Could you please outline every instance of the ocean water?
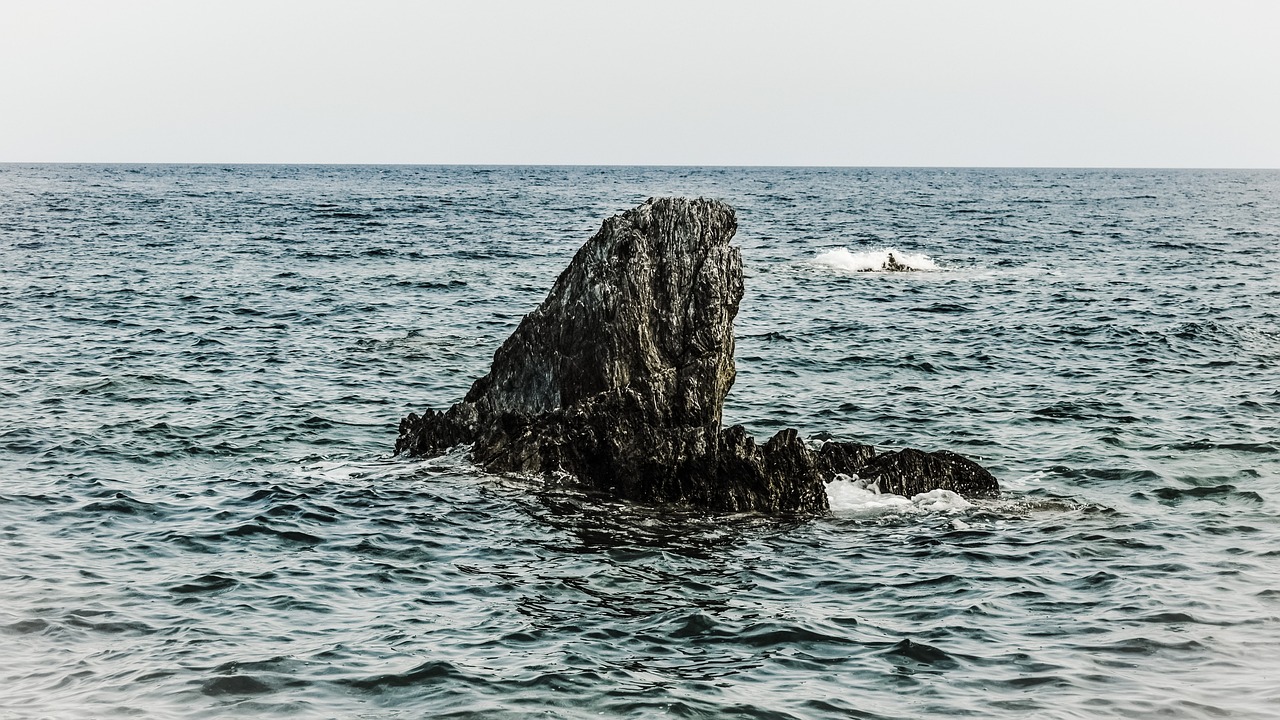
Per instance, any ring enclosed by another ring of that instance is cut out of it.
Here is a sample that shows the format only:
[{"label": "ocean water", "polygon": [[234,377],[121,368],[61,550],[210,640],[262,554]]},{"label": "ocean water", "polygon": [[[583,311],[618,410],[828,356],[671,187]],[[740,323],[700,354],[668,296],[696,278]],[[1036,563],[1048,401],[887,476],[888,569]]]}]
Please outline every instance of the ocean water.
[{"label": "ocean water", "polygon": [[[0,186],[0,717],[144,717],[1211,718],[1280,717],[1280,171],[1225,171],[1,165]],[[806,520],[679,513],[585,497],[564,486],[477,472],[460,452],[427,461],[390,456],[400,416],[457,401],[602,218],[666,193],[718,197],[737,207],[747,290],[737,322],[739,374],[724,415],[762,437],[791,425],[807,436],[960,451],[992,469],[1005,489],[996,501],[881,496],[851,481],[831,485],[832,515]],[[920,272],[875,272],[889,252]]]}]

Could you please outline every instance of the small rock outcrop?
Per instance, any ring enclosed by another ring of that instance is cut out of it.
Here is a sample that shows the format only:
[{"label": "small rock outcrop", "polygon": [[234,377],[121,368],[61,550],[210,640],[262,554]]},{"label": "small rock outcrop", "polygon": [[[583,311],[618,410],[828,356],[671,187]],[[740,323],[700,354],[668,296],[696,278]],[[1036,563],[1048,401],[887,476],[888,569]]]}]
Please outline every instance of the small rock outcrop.
[{"label": "small rock outcrop", "polygon": [[883,264],[881,270],[888,272],[907,272],[914,271],[914,268],[900,262],[896,259],[892,252],[889,252],[886,260]]},{"label": "small rock outcrop", "polygon": [[489,373],[475,382],[463,400],[443,412],[431,410],[402,419],[395,452],[429,456],[472,442],[471,460],[490,471],[535,474],[566,473],[587,489],[645,503],[680,503],[712,510],[810,514],[828,510],[824,483],[842,472],[879,480],[883,490],[910,495],[941,487],[972,497],[996,493],[997,481],[979,466],[953,453],[909,450],[880,454],[868,445],[829,442],[815,452],[792,430],[784,430],[760,445],[739,426],[722,428],[721,409],[735,378],[733,322],[744,290],[740,251],[729,244],[737,228],[733,209],[722,203],[706,199],[656,198],[604,222],[600,230],[580,248],[540,306],[529,314],[497,351]]}]

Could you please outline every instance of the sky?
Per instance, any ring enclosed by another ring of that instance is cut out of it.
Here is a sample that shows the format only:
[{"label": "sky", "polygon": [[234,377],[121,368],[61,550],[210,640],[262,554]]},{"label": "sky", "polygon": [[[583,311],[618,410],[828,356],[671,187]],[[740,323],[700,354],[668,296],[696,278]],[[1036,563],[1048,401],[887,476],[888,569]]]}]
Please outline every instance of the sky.
[{"label": "sky", "polygon": [[1174,167],[1280,167],[1280,1],[1017,0],[579,2],[426,2],[291,0],[146,1],[0,0],[0,162],[111,162]]}]

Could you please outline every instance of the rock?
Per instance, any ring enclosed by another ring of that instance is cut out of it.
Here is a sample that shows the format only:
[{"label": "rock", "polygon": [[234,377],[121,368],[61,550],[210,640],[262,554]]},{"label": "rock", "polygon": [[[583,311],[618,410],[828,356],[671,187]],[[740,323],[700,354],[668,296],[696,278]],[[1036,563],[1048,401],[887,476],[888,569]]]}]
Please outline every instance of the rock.
[{"label": "rock", "polygon": [[909,448],[893,452],[888,452],[875,456],[855,472],[861,479],[875,481],[880,491],[909,497],[939,488],[951,491],[966,497],[986,497],[998,494],[998,481],[985,469],[976,463],[950,451],[925,452]]},{"label": "rock", "polygon": [[855,443],[826,442],[817,454],[820,469],[828,479],[841,474],[875,482],[881,492],[910,497],[936,489],[946,489],[968,498],[992,497],[999,494],[998,480],[986,470],[976,463],[950,451],[926,452],[910,448],[877,454],[872,446]]},{"label": "rock", "polygon": [[824,476],[830,478],[838,474],[851,475],[857,474],[876,454],[873,446],[850,442],[825,442],[818,453],[817,463]]},{"label": "rock", "polygon": [[986,470],[976,463],[950,451],[926,452],[910,448],[877,454],[873,446],[847,442],[825,442],[817,454],[819,470],[829,479],[841,474],[875,482],[881,492],[910,497],[936,489],[946,489],[966,497],[975,498],[996,496],[999,491],[998,481]]},{"label": "rock", "polygon": [[898,261],[894,256],[892,252],[888,253],[886,261],[883,263],[882,270],[888,272],[904,272],[913,271],[915,269]]},{"label": "rock", "polygon": [[400,422],[396,453],[434,456],[456,445],[472,443],[471,460],[491,472],[570,475],[585,488],[645,503],[679,503],[712,510],[811,514],[827,510],[824,481],[874,466],[887,481],[904,487],[931,484],[931,477],[910,475],[918,470],[940,473],[936,481],[970,489],[984,487],[960,456],[919,453],[880,465],[872,447],[853,443],[828,443],[815,453],[794,430],[783,430],[761,446],[739,426],[721,428],[722,404],[735,379],[733,322],[744,290],[740,251],[729,244],[737,228],[733,209],[715,200],[656,198],[604,222],[600,230],[580,248],[540,306],[528,315],[497,351],[489,373],[475,382],[463,400],[448,410],[411,414]]}]

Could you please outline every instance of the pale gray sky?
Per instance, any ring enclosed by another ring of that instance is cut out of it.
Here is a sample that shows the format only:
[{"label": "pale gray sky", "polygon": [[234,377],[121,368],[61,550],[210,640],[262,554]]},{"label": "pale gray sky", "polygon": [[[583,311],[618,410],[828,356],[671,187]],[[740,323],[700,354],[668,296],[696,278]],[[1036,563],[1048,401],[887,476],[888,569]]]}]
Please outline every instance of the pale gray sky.
[{"label": "pale gray sky", "polygon": [[1043,166],[1280,167],[1280,1],[900,0],[877,2],[543,2],[103,1],[5,0],[0,9],[0,161]]}]

